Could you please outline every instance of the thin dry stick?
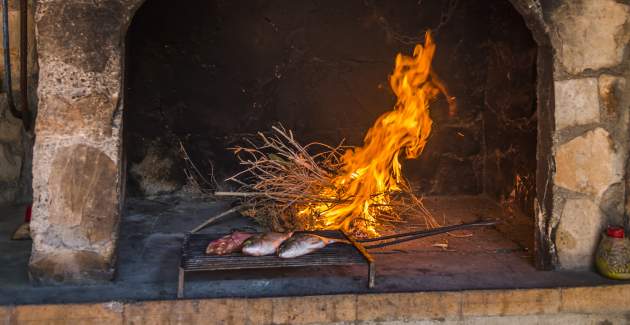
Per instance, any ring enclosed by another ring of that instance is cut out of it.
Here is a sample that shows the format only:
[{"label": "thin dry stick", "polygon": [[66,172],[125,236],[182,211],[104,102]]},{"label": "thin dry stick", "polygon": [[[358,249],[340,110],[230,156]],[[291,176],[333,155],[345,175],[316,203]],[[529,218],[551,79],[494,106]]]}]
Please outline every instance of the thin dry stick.
[{"label": "thin dry stick", "polygon": [[237,212],[247,207],[243,205],[239,205],[221,213],[217,215],[211,217],[206,221],[192,230],[191,233],[195,233],[209,225],[209,224],[214,222],[221,218],[226,216],[235,212]]}]

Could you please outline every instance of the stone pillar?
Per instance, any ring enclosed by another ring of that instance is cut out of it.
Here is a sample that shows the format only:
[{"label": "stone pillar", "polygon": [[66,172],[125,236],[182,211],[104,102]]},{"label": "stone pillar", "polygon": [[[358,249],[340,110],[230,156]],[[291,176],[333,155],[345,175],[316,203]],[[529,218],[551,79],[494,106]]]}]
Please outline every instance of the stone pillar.
[{"label": "stone pillar", "polygon": [[553,214],[550,225],[557,267],[565,269],[584,269],[593,267],[595,250],[606,224],[623,224],[627,173],[625,165],[628,155],[628,110],[630,99],[630,92],[626,86],[626,79],[630,73],[628,58],[625,54],[630,35],[630,5],[614,0],[563,0],[556,3],[549,16],[550,33],[555,51],[554,63],[555,95],[555,133],[553,139],[555,166],[553,178]]},{"label": "stone pillar", "polygon": [[121,153],[122,110],[121,93],[123,76],[124,36],[131,15],[140,0],[107,0],[85,1],[46,0],[38,2],[35,20],[37,28],[37,44],[39,55],[39,109],[36,125],[36,140],[34,148],[33,185],[34,194],[33,217],[31,225],[33,244],[30,266],[30,277],[37,282],[44,283],[68,282],[87,283],[111,279],[114,273],[115,255],[123,192]]}]

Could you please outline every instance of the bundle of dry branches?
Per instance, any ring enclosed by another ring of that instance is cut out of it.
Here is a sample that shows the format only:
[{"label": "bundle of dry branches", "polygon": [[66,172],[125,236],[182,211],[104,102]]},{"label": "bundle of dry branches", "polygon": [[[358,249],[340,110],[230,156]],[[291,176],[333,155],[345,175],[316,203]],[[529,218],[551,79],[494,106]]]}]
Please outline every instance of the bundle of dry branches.
[{"label": "bundle of dry branches", "polygon": [[[239,162],[245,169],[226,180],[237,184],[241,187],[236,192],[216,192],[216,196],[229,196],[240,197],[247,207],[242,213],[253,218],[263,225],[277,231],[321,229],[321,215],[297,213],[306,206],[320,203],[332,208],[338,205],[342,205],[353,198],[343,196],[343,188],[335,189],[339,194],[332,197],[321,195],[334,186],[332,180],[342,167],[341,158],[346,147],[341,144],[335,147],[320,143],[310,143],[302,146],[294,137],[292,132],[281,126],[273,126],[271,134],[258,133],[256,138],[245,139],[247,145],[232,148]],[[369,208],[379,212],[379,226],[382,231],[396,223],[403,222],[410,215],[423,217],[427,228],[436,228],[439,224],[422,204],[422,200],[414,195],[410,187],[405,183],[400,186],[401,190],[394,193],[377,193],[373,195],[391,195],[392,201],[385,206],[375,204]]]}]

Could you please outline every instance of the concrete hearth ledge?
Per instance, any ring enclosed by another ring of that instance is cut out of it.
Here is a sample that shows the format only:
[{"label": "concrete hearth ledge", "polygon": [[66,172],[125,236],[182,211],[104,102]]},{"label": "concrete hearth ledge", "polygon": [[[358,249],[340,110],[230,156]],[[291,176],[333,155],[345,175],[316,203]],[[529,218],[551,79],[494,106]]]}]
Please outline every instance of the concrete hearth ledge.
[{"label": "concrete hearth ledge", "polygon": [[56,324],[164,324],[278,324],[377,323],[382,324],[424,321],[444,324],[464,322],[468,324],[502,321],[524,323],[552,322],[573,323],[630,323],[630,283],[610,286],[544,289],[456,291],[383,294],[334,295],[269,298],[238,298],[123,302],[115,301],[106,303],[82,304],[0,306],[0,320],[5,324],[37,323]]}]

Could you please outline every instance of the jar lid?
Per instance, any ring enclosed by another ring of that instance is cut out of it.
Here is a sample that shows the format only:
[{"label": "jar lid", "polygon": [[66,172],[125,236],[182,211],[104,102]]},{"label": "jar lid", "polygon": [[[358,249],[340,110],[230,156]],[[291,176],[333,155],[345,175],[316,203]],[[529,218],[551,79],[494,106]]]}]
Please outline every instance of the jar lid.
[{"label": "jar lid", "polygon": [[607,236],[614,238],[624,238],[624,229],[623,227],[615,226],[609,226],[607,229],[607,233],[606,231]]}]

